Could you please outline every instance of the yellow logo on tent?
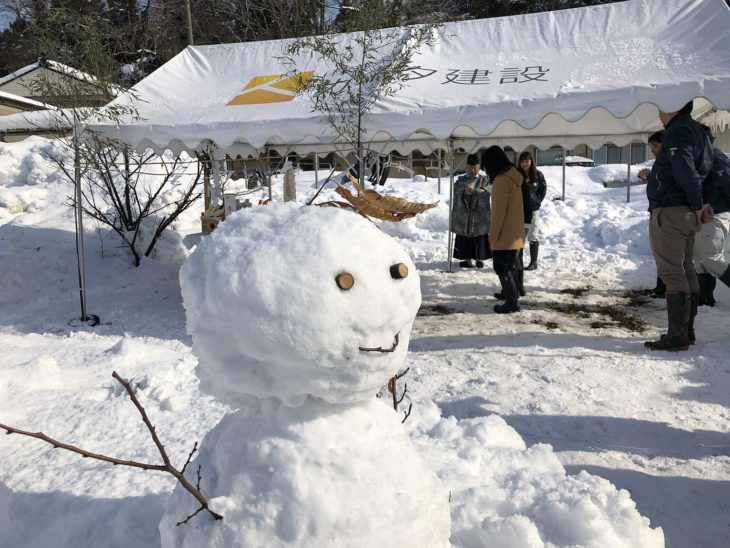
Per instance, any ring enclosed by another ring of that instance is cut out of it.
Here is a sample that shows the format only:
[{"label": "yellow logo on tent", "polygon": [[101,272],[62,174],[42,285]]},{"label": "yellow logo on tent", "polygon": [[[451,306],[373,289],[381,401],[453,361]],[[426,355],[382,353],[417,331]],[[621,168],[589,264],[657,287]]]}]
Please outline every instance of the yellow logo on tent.
[{"label": "yellow logo on tent", "polygon": [[226,106],[262,104],[280,102],[285,102],[293,100],[295,95],[312,76],[313,71],[309,71],[296,74],[288,77],[282,74],[276,75],[259,76],[253,77],[244,89],[245,92],[233,98]]}]

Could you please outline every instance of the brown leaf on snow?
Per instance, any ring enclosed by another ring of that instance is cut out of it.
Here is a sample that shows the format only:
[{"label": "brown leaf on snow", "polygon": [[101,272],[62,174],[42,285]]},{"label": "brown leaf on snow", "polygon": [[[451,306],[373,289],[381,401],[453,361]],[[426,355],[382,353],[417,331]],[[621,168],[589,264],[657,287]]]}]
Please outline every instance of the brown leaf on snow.
[{"label": "brown leaf on snow", "polygon": [[338,194],[353,205],[359,211],[367,216],[393,222],[397,222],[414,216],[419,213],[435,207],[439,202],[428,204],[417,203],[393,196],[383,196],[374,190],[362,190],[356,179],[348,171],[347,176],[358,191],[359,196],[355,196],[344,187],[338,186],[335,190]]}]

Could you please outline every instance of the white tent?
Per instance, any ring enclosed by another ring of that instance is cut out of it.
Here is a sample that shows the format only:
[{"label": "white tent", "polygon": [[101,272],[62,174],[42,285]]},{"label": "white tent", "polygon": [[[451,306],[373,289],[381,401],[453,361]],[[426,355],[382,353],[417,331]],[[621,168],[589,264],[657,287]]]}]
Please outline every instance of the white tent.
[{"label": "white tent", "polygon": [[[439,30],[436,45],[424,48],[413,60],[410,79],[404,89],[375,105],[364,120],[369,147],[375,150],[407,152],[417,148],[425,152],[450,145],[471,149],[496,143],[520,150],[531,144],[543,148],[584,144],[595,148],[608,142],[620,145],[646,138],[649,132],[659,129],[656,105],[667,111],[677,110],[691,98],[706,98],[703,108],[730,109],[730,11],[723,0],[633,0],[596,6],[518,16],[448,23]],[[201,149],[208,139],[229,154],[260,154],[266,145],[282,153],[293,150],[302,153],[345,148],[305,96],[296,96],[281,57],[284,40],[189,47],[111,104],[136,106],[140,120],[112,120],[101,117],[90,123],[91,129],[139,148],[176,151]],[[312,58],[303,56],[297,66],[302,72],[327,70]]]}]

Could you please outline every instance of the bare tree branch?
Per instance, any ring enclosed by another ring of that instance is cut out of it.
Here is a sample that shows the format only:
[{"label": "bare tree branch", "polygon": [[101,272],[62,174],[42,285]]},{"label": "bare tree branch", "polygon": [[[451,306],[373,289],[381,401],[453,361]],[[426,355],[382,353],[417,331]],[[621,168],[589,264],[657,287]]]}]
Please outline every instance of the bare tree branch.
[{"label": "bare tree branch", "polygon": [[171,465],[169,458],[164,448],[157,435],[154,427],[149,420],[145,410],[136,397],[133,390],[128,382],[121,378],[115,370],[112,376],[122,384],[129,394],[134,404],[139,411],[145,424],[150,432],[154,442],[158,449],[165,465],[165,470],[177,478],[183,487],[190,492],[213,517],[217,520],[223,519],[222,516],[214,512],[208,507],[208,503],[199,490],[192,486],[183,475],[183,474]]},{"label": "bare tree branch", "polygon": [[181,473],[185,474],[184,473],[187,467],[191,460],[194,453],[196,452],[198,444],[196,441],[193,448],[191,451],[185,464],[181,470]]},{"label": "bare tree branch", "polygon": [[61,448],[82,455],[85,459],[87,457],[112,463],[115,465],[122,465],[150,470],[162,471],[166,471],[165,465],[156,465],[118,459],[99,454],[93,453],[71,445],[63,443],[47,436],[41,432],[29,432],[14,428],[0,423],[0,428],[6,430],[6,435],[13,434],[18,434],[39,439],[53,445],[54,448]]},{"label": "bare tree branch", "polygon": [[149,464],[119,459],[87,451],[71,445],[60,442],[40,432],[29,432],[5,425],[0,423],[0,428],[4,429],[7,435],[12,434],[18,434],[42,440],[56,447],[80,454],[84,458],[91,458],[111,463],[115,465],[122,465],[150,470],[167,472],[173,475],[183,487],[195,497],[201,504],[201,508],[176,525],[185,524],[202,510],[207,510],[218,521],[224,517],[209,509],[207,501],[200,491],[201,475],[201,468],[199,464],[197,472],[197,488],[192,486],[183,475],[185,470],[197,448],[197,441],[182,470],[178,471],[172,464],[148,417],[144,408],[137,398],[130,384],[114,371],[112,375],[125,388],[134,404],[140,413],[163,460],[163,465]]}]

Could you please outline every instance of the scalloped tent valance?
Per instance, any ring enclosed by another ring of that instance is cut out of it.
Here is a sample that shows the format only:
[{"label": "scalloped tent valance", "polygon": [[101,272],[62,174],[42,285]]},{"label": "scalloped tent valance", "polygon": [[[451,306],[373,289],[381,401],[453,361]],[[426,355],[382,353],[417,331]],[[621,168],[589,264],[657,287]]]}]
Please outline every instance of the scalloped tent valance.
[{"label": "scalloped tent valance", "polygon": [[[428,151],[451,146],[472,149],[497,143],[519,150],[531,144],[542,148],[587,144],[594,148],[606,143],[620,145],[645,138],[660,127],[656,106],[668,112],[680,109],[689,99],[700,98],[695,110],[730,109],[730,11],[723,0],[633,0],[589,7],[509,17],[447,23],[439,29],[437,44],[424,48],[413,60],[409,83],[394,96],[378,101],[364,120],[369,148],[380,151]],[[110,104],[136,107],[139,119],[112,120],[102,112],[88,123],[88,128],[137,148],[196,151],[210,141],[227,154],[256,155],[267,149],[303,153],[350,149],[339,140],[321,115],[312,111],[309,98],[294,94],[276,79],[288,71],[279,59],[285,40],[189,47]],[[301,71],[325,71],[312,57],[302,55],[297,67]]]}]

